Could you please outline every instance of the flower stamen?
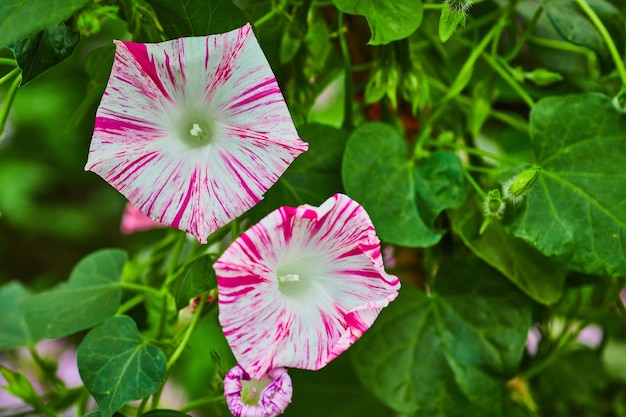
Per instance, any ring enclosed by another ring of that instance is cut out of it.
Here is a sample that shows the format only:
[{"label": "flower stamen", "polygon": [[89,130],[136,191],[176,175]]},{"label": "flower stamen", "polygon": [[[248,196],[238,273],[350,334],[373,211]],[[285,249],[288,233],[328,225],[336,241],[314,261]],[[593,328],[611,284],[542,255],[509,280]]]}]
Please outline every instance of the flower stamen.
[{"label": "flower stamen", "polygon": [[277,275],[278,280],[280,283],[291,282],[296,282],[300,281],[300,276],[297,274],[286,274],[282,275]]},{"label": "flower stamen", "polygon": [[199,135],[203,132],[199,125],[197,123],[193,123],[192,129],[190,130],[190,134],[193,136],[201,136]]}]

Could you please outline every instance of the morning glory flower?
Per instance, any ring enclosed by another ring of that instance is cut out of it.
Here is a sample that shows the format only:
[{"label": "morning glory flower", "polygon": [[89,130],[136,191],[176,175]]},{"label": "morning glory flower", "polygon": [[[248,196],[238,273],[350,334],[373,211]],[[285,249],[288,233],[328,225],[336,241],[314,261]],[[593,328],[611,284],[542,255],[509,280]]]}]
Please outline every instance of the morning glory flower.
[{"label": "morning glory flower", "polygon": [[96,115],[93,137],[85,169],[95,172],[121,192],[134,206],[154,220],[186,231],[205,243],[208,235],[254,206],[297,156],[306,150],[308,145],[300,140],[276,80],[249,24],[221,35],[175,39],[167,42],[150,44],[116,41],[116,53],[109,81]]},{"label": "morning glory flower", "polygon": [[292,393],[292,382],[285,368],[280,367],[270,370],[258,380],[253,378],[238,364],[226,374],[224,381],[224,394],[229,409],[235,417],[274,417],[283,413],[291,401]]},{"label": "morning glory flower", "polygon": [[369,216],[359,204],[345,195],[337,194],[319,206],[281,207],[250,228],[232,243],[214,265],[217,274],[219,310],[219,319],[228,342],[239,364],[255,379],[259,379],[270,369],[281,366],[316,370],[324,366],[348,348],[371,326],[381,310],[398,295],[400,283],[396,277],[385,272],[378,239]]}]

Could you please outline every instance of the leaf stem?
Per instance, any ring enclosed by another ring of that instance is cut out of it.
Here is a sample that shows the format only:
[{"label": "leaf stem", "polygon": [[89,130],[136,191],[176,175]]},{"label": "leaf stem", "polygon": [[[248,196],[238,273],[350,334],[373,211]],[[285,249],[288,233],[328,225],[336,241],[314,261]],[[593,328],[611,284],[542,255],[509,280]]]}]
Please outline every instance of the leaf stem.
[{"label": "leaf stem", "polygon": [[423,10],[440,10],[444,8],[446,4],[442,3],[426,3],[428,4],[423,4]]},{"label": "leaf stem", "polygon": [[125,302],[118,308],[117,315],[121,315],[131,309],[135,306],[142,302],[145,298],[143,294],[138,294],[136,295]]},{"label": "leaf stem", "polygon": [[0,58],[0,65],[15,66],[17,65],[17,63],[15,59],[7,58]]},{"label": "leaf stem", "polygon": [[191,401],[184,406],[178,409],[179,411],[184,413],[193,410],[202,406],[223,401],[225,401],[224,396],[216,396],[214,397],[205,397],[201,398]]},{"label": "leaf stem", "polygon": [[172,355],[168,360],[166,368],[169,370],[173,366],[180,356],[186,347],[191,336],[196,327],[202,312],[205,304],[208,297],[208,293],[204,294],[197,308],[189,325],[185,332],[181,341]]},{"label": "leaf stem", "polygon": [[141,292],[141,293],[154,295],[160,298],[164,295],[162,292],[154,288],[144,285],[123,281],[118,284],[121,288],[131,291]]},{"label": "leaf stem", "polygon": [[4,81],[7,76],[13,74],[17,72],[18,74],[9,88],[6,95],[5,100],[0,111],[0,137],[2,136],[8,116],[11,107],[19,86],[22,80],[22,76],[19,67],[13,70],[8,74],[0,80],[0,84]]},{"label": "leaf stem", "polygon": [[185,233],[180,233],[174,245],[170,259],[170,262],[167,268],[166,277],[163,287],[164,288],[175,278],[175,274],[185,242],[187,238]]},{"label": "leaf stem", "polygon": [[350,54],[345,34],[346,29],[344,27],[344,13],[339,10],[338,17],[338,36],[343,60],[344,74],[344,118],[342,128],[346,130],[352,130],[354,126],[353,109],[352,98],[353,100],[353,85]]},{"label": "leaf stem", "polygon": [[590,19],[602,37],[607,46],[621,78],[622,84],[626,85],[626,69],[623,60],[618,51],[614,42],[605,26],[595,12],[585,0],[575,0],[576,2]]}]

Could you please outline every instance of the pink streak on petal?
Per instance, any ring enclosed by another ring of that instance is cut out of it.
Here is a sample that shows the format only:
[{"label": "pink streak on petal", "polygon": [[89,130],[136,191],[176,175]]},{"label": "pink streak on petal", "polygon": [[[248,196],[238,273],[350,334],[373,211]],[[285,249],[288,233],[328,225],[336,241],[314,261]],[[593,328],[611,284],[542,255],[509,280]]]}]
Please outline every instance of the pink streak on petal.
[{"label": "pink streak on petal", "polygon": [[146,44],[131,42],[126,42],[120,41],[136,61],[138,65],[153,82],[155,86],[159,89],[163,97],[170,98],[160,78],[160,76],[155,64],[154,59],[148,52],[148,48]]}]

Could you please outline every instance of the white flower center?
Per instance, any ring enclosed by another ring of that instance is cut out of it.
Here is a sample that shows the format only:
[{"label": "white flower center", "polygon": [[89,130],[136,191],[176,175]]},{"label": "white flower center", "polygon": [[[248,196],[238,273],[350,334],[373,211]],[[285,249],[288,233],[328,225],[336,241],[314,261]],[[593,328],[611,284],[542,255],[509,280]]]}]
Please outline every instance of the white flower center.
[{"label": "white flower center", "polygon": [[254,405],[258,405],[260,399],[260,395],[263,390],[271,381],[265,376],[260,380],[256,380],[252,379],[247,381],[242,381],[242,386],[241,397],[243,404]]},{"label": "white flower center", "polygon": [[287,256],[279,262],[276,272],[276,277],[279,291],[287,297],[296,299],[301,302],[317,298],[321,290],[327,285],[326,278],[328,275],[327,266],[324,261],[323,257],[315,256],[318,254],[307,254],[303,257],[301,253],[296,253]]},{"label": "white flower center", "polygon": [[216,122],[207,109],[201,108],[183,108],[177,112],[173,119],[174,134],[179,139],[188,147],[193,148],[201,147],[215,143],[216,137]]}]

